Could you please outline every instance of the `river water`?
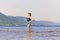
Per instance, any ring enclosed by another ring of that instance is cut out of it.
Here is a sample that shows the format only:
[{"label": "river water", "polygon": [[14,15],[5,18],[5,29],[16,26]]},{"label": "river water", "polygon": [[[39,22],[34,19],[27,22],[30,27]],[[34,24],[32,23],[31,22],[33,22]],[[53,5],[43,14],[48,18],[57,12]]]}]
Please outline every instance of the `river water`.
[{"label": "river water", "polygon": [[14,27],[1,27],[0,25],[0,40],[60,40],[60,27],[41,27],[35,26],[31,26],[31,32],[27,32],[27,27],[26,26]]}]

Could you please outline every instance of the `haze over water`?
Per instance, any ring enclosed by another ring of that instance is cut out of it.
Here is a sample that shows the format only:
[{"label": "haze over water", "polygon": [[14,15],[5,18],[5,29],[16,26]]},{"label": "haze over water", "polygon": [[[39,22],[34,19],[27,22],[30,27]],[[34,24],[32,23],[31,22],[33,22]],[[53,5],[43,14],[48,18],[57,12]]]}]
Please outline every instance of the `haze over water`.
[{"label": "haze over water", "polygon": [[34,19],[37,20],[46,20],[50,21],[59,22],[60,24],[60,0],[24,0],[26,1],[22,0],[0,0],[0,12],[2,12],[7,15],[14,16],[26,16],[27,11],[30,11],[31,12]]}]

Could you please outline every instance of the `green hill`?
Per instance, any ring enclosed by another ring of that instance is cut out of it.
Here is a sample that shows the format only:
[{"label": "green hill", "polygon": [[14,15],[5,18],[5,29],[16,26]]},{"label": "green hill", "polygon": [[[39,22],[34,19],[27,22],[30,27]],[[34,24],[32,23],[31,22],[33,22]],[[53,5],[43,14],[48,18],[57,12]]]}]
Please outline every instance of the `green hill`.
[{"label": "green hill", "polygon": [[[17,17],[11,16],[7,16],[1,13],[0,14],[0,26],[15,26],[26,25],[26,23],[23,19],[25,18],[23,17]],[[24,22],[25,22],[25,23],[24,24]]]}]

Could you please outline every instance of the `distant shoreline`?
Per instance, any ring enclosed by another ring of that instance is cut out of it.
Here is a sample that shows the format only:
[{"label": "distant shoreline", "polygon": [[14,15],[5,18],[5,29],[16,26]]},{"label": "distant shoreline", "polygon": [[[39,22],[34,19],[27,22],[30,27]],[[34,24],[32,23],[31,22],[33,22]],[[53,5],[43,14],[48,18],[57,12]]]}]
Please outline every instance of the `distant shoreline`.
[{"label": "distant shoreline", "polygon": [[[36,26],[37,27],[60,27],[60,25],[30,25],[34,27]],[[7,26],[1,25],[1,27],[27,27],[27,25],[23,25],[17,26]]]}]

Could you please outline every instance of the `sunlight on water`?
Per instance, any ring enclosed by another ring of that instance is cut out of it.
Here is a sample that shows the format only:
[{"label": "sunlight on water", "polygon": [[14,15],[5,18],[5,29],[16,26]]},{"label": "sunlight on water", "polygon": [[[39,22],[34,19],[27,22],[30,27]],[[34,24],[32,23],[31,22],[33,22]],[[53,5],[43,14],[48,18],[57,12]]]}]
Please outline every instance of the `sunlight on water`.
[{"label": "sunlight on water", "polygon": [[0,40],[60,40],[60,27],[31,27],[31,32],[27,32],[27,27],[0,27]]}]

